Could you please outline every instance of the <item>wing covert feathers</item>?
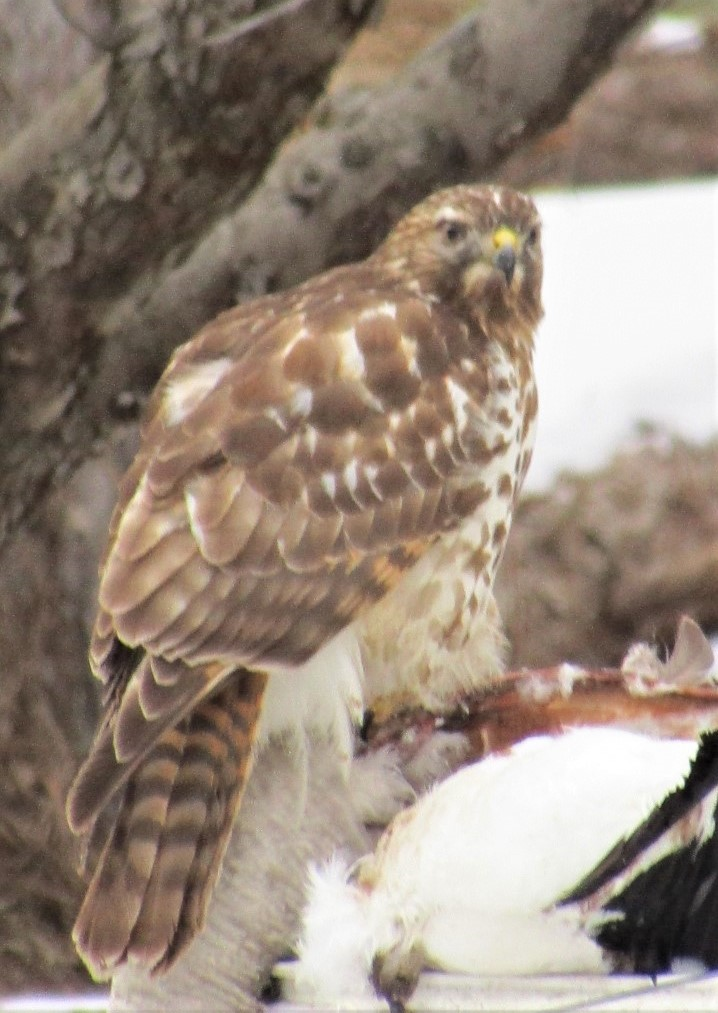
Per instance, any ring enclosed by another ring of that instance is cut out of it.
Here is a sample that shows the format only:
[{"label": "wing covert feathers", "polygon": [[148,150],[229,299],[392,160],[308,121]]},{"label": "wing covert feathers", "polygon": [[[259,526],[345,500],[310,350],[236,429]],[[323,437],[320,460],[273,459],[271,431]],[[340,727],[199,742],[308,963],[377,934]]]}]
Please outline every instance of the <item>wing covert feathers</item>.
[{"label": "wing covert feathers", "polygon": [[201,927],[250,770],[252,751],[267,676],[257,673],[243,672],[234,674],[212,697],[203,701],[176,726],[166,729],[128,780],[117,819],[97,863],[73,932],[75,944],[96,978],[106,978],[125,960],[138,961],[157,971],[168,967]]}]

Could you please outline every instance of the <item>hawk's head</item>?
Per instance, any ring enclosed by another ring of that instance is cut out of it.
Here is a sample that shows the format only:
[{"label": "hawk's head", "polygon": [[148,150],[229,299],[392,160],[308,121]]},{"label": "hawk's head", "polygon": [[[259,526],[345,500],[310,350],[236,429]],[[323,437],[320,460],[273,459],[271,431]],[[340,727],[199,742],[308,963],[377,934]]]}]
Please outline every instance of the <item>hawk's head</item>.
[{"label": "hawk's head", "polygon": [[468,185],[437,192],[418,205],[396,225],[375,256],[382,258],[388,270],[415,279],[423,294],[461,303],[484,323],[488,313],[494,321],[520,316],[532,331],[542,315],[541,299],[542,261],[540,238],[540,220],[535,205],[530,198],[507,187]]}]

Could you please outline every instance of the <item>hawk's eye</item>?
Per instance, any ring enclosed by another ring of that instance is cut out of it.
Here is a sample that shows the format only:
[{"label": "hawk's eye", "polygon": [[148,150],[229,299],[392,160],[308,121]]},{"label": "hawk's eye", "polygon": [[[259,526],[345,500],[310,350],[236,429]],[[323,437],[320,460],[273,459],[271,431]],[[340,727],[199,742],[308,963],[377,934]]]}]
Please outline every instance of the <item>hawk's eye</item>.
[{"label": "hawk's eye", "polygon": [[459,220],[450,219],[439,221],[438,226],[439,230],[446,242],[450,245],[454,246],[460,244],[466,237],[468,233],[468,227],[466,223]]}]

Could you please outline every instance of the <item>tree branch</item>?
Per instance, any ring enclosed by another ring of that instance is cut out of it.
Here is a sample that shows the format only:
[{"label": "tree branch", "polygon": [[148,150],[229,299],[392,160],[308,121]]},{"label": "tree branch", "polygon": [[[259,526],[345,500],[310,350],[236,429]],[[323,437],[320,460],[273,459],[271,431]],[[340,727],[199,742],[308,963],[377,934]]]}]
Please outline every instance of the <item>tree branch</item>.
[{"label": "tree branch", "polygon": [[[0,491],[0,541],[37,502],[51,483],[88,455],[101,429],[107,425],[116,392],[106,391],[99,415],[93,403],[106,333],[100,325],[110,303],[129,288],[150,288],[167,257],[176,261],[183,249],[194,245],[201,230],[244,199],[280,141],[306,113],[343,48],[371,10],[375,0],[347,4],[341,0],[276,0],[239,15],[228,1],[125,0],[114,37],[118,46],[51,110],[17,138],[0,161]],[[150,369],[140,371],[149,383]]]},{"label": "tree branch", "polygon": [[[415,61],[395,82],[374,92],[338,96],[319,103],[312,128],[286,146],[244,205],[269,150],[305,110],[307,100],[344,39],[372,5],[366,2],[353,20],[346,11],[356,6],[317,0],[287,0],[270,13],[223,30],[208,26],[199,6],[180,20],[169,0],[164,0],[144,21],[83,96],[79,161],[66,150],[49,159],[63,186],[32,176],[13,188],[0,213],[7,234],[4,278],[5,308],[0,323],[7,333],[1,395],[7,410],[0,424],[0,542],[41,497],[45,488],[90,453],[100,433],[142,400],[174,346],[233,300],[291,284],[331,264],[367,254],[393,220],[420,196],[441,184],[488,175],[519,142],[558,122],[592,79],[604,69],[622,39],[644,17],[661,6],[661,0],[537,0],[491,0]],[[289,61],[291,84],[279,95],[272,84],[280,50]],[[13,166],[27,163],[27,150],[0,167],[0,191]],[[197,240],[201,225],[212,222],[203,239]],[[148,8],[137,1],[137,18]]]}]

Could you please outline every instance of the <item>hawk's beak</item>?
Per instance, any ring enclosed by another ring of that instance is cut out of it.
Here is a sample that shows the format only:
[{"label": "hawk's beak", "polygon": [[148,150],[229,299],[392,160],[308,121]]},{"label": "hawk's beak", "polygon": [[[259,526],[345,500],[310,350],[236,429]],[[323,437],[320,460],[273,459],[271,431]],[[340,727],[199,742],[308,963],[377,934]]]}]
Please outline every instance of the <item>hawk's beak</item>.
[{"label": "hawk's beak", "polygon": [[518,237],[513,230],[505,226],[501,226],[494,232],[492,240],[495,251],[493,258],[493,265],[503,273],[508,285],[510,285],[514,275],[517,257]]}]

